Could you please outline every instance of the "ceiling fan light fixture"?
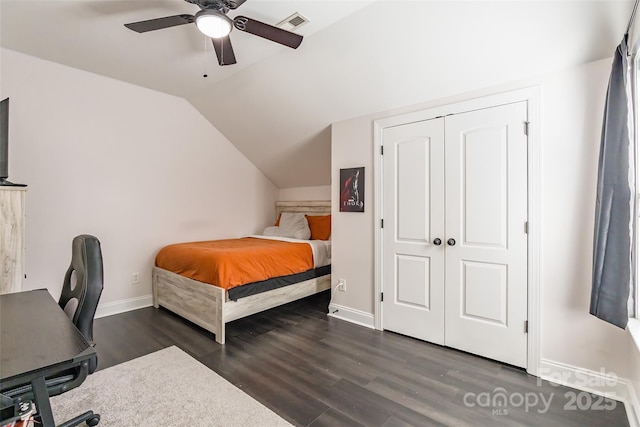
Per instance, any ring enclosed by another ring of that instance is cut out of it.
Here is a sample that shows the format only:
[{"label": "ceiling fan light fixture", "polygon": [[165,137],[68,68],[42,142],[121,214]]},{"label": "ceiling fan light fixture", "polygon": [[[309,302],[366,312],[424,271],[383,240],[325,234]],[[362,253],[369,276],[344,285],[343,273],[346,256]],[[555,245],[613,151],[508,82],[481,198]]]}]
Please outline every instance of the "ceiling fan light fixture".
[{"label": "ceiling fan light fixture", "polygon": [[200,10],[195,16],[196,24],[199,30],[208,37],[215,38],[221,38],[226,36],[232,31],[232,22],[227,16],[216,10]]}]

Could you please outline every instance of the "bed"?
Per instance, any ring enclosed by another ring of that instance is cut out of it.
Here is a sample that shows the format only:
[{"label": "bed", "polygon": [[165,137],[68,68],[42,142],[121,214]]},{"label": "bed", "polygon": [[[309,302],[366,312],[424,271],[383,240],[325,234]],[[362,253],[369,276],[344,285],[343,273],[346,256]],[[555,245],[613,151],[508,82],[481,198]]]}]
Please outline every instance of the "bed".
[{"label": "bed", "polygon": [[[331,274],[324,274],[327,270],[317,270],[313,277],[294,284],[289,284],[252,295],[230,298],[228,290],[180,275],[156,266],[152,271],[153,305],[157,308],[161,306],[215,334],[215,341],[221,344],[225,344],[225,325],[229,322],[330,289],[331,285]],[[329,215],[331,210],[331,201],[276,201],[276,214],[278,218],[283,212],[302,213],[311,216]]]}]

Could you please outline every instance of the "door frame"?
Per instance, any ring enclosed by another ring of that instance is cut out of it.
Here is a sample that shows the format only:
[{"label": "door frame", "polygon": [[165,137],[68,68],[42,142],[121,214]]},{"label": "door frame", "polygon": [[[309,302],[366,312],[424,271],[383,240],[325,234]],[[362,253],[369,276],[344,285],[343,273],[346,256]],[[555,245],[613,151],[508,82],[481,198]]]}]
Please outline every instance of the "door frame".
[{"label": "door frame", "polygon": [[376,158],[373,163],[374,175],[374,247],[375,251],[374,280],[374,325],[377,330],[382,330],[382,302],[380,296],[382,291],[383,247],[382,219],[383,205],[383,168],[381,148],[382,144],[382,131],[387,128],[429,119],[523,101],[527,102],[528,130],[527,167],[528,238],[527,249],[527,298],[528,324],[527,347],[527,372],[537,377],[540,363],[540,335],[541,331],[540,286],[540,241],[541,231],[540,208],[540,92],[539,85],[520,89],[478,97],[469,97],[454,103],[444,103],[409,113],[379,119],[374,121],[373,135],[374,151]]}]

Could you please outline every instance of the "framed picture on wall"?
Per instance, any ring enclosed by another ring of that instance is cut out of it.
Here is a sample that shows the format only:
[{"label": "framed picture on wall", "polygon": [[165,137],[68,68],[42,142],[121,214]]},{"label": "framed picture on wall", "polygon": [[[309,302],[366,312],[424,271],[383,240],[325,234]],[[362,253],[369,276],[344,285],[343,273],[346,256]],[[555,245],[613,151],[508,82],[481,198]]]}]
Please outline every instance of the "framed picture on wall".
[{"label": "framed picture on wall", "polygon": [[359,168],[340,169],[340,212],[364,212],[364,167],[357,167]]}]

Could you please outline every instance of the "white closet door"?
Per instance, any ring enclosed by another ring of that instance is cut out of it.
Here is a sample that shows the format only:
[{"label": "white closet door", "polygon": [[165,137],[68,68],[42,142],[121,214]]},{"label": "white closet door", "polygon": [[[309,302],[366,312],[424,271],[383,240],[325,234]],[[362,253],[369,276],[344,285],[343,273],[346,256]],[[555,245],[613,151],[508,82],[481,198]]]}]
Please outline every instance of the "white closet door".
[{"label": "white closet door", "polygon": [[527,341],[524,327],[527,316],[527,235],[525,229],[527,218],[527,137],[524,130],[527,114],[526,101],[445,117],[446,149],[446,240],[455,239],[446,245],[446,262],[445,345],[525,368],[527,360]]},{"label": "white closet door", "polygon": [[[384,150],[383,163],[384,182],[383,187],[383,217],[385,221],[383,231],[383,285],[384,299],[383,328],[389,330],[439,344],[444,344],[444,127],[442,119],[433,119],[384,129],[382,138]],[[435,239],[442,239],[439,246],[433,243]]]}]

